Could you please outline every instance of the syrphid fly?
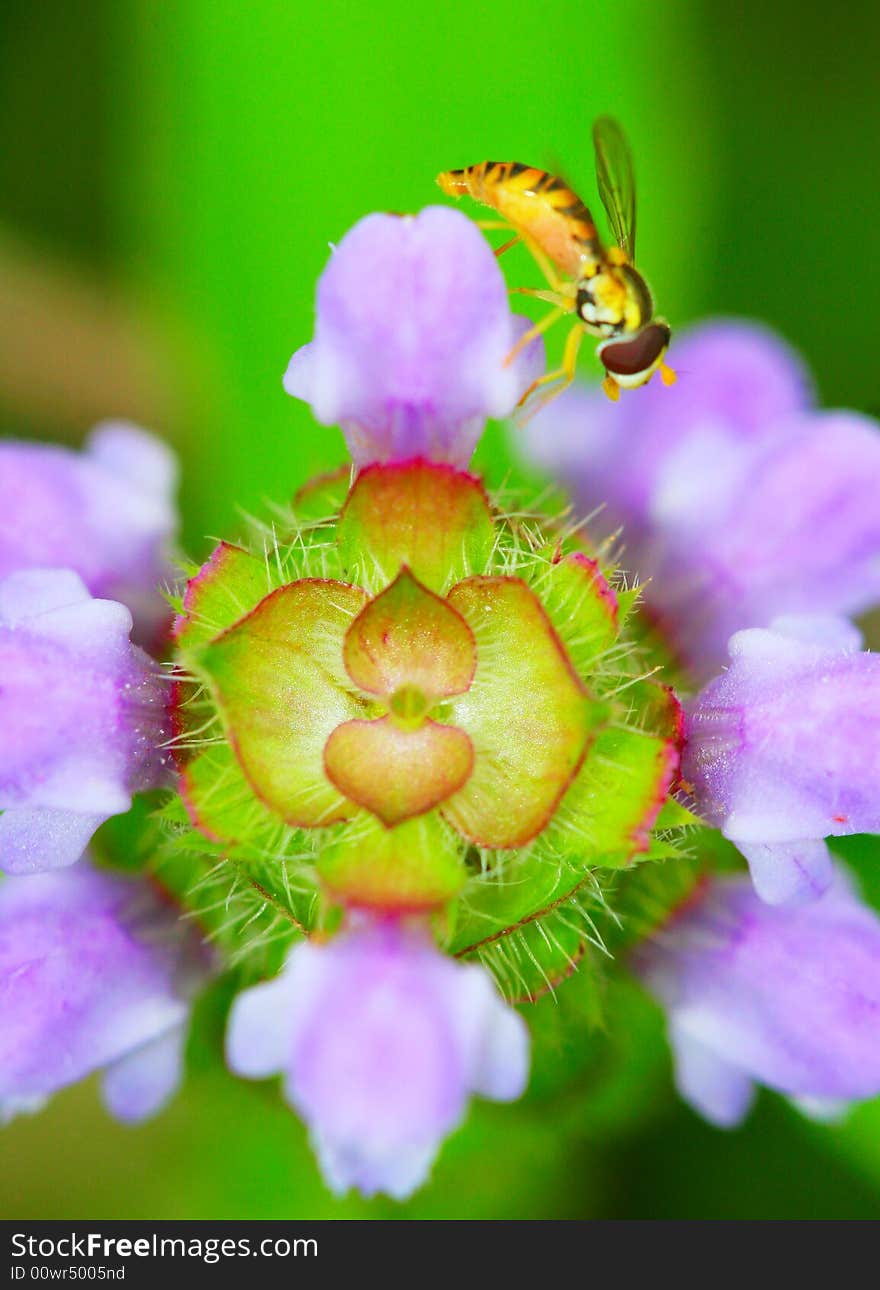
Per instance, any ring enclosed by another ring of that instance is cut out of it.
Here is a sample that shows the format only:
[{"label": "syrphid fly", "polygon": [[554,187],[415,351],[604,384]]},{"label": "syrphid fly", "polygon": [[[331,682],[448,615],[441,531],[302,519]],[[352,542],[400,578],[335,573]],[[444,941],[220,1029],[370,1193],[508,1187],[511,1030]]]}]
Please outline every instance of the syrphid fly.
[{"label": "syrphid fly", "polygon": [[555,305],[552,311],[522,336],[506,361],[561,318],[575,313],[577,320],[566,341],[561,366],[534,381],[520,401],[522,405],[540,387],[549,387],[543,398],[529,406],[531,413],[562,391],[574,378],[579,346],[585,333],[601,338],[596,352],[607,372],[602,386],[609,397],[616,400],[621,390],[645,385],[658,370],[665,385],[673,383],[676,374],[663,362],[672,334],[666,321],[654,317],[652,294],[634,264],[636,221],[636,194],[632,154],[623,131],[614,118],[602,116],[593,127],[598,190],[610,222],[614,245],[604,246],[587,205],[558,176],[517,162],[485,162],[439,175],[437,181],[446,194],[456,197],[467,195],[499,212],[502,221],[484,223],[482,227],[510,229],[516,236],[497,251],[498,255],[520,240],[528,247],[548,282],[550,290],[512,289]]}]

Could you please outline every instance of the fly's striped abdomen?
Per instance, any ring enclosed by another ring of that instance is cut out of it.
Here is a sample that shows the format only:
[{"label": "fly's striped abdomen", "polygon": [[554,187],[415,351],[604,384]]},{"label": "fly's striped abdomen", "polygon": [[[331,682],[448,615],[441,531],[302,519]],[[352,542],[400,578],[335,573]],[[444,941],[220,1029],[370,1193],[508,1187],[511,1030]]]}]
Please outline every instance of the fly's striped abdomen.
[{"label": "fly's striped abdomen", "polygon": [[493,208],[515,229],[534,241],[562,271],[572,277],[580,276],[586,265],[594,265],[601,259],[596,229],[589,211],[579,197],[556,176],[521,163],[485,161],[458,171],[445,172],[437,178],[442,191],[454,197],[469,195],[475,200]]}]

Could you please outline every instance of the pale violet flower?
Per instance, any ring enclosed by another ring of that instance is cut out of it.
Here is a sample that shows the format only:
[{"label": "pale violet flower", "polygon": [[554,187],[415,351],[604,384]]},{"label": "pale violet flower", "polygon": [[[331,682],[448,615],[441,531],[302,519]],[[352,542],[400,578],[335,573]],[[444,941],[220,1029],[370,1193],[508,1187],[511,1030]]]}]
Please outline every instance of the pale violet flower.
[{"label": "pale violet flower", "polygon": [[135,1122],[158,1111],[178,1087],[192,995],[208,974],[209,962],[193,930],[143,879],[98,871],[85,859],[73,869],[0,880],[0,1118],[35,1109],[50,1095],[96,1071],[103,1072],[103,1097],[110,1110],[119,1119]]},{"label": "pale violet flower", "polygon": [[822,411],[812,406],[807,379],[798,360],[771,332],[747,322],[715,322],[700,326],[676,341],[677,384],[669,389],[655,383],[613,405],[597,390],[573,389],[528,423],[524,445],[528,456],[568,485],[582,513],[594,512],[589,529],[595,537],[621,529],[624,567],[643,580],[646,610],[696,678],[709,680],[724,664],[728,637],[740,628],[763,627],[780,614],[857,614],[880,601],[880,438],[876,421],[852,411]]},{"label": "pale violet flower", "polygon": [[810,1114],[827,1118],[853,1102],[880,1094],[880,920],[839,878],[822,900],[795,907],[773,907],[759,900],[746,877],[708,878],[704,889],[636,954],[636,970],[666,1012],[679,1092],[702,1116],[722,1128],[738,1124],[749,1110],[756,1082],[781,1092]]},{"label": "pale violet flower", "polygon": [[166,708],[169,688],[150,659],[130,642],[131,613],[120,603],[92,599],[79,576],[67,570],[28,569],[0,580],[0,867],[8,873],[28,873],[69,865],[78,859],[101,822],[130,808],[133,793],[165,783],[170,771],[170,756],[163,748],[169,736]]},{"label": "pale violet flower", "polygon": [[120,601],[130,609],[135,620],[135,640],[148,647],[169,621],[169,611],[159,589],[171,576],[168,547],[178,527],[174,495],[178,471],[173,454],[156,436],[126,422],[112,421],[96,426],[80,452],[56,445],[10,440],[0,441],[0,577],[29,568],[67,568],[77,573],[93,596]]},{"label": "pale violet flower", "polygon": [[235,1072],[255,1079],[281,1073],[287,1098],[306,1122],[327,1184],[339,1194],[354,1186],[367,1196],[381,1191],[401,1200],[425,1181],[442,1140],[462,1121],[471,1094],[507,1102],[522,1094],[528,1074],[528,1036],[522,1019],[500,998],[489,975],[480,966],[459,964],[436,950],[423,926],[363,915],[327,945],[301,944],[293,949],[281,976],[245,991],[233,1005],[227,1041],[228,1062]]},{"label": "pale violet flower", "polygon": [[758,894],[771,903],[816,899],[832,881],[832,864],[824,837],[880,830],[880,655],[860,650],[860,633],[845,620],[800,618],[778,619],[768,628],[737,632],[730,640],[730,666],[686,707],[685,744],[681,774],[693,792],[701,814],[737,845],[748,861]]},{"label": "pale violet flower", "polygon": [[506,284],[490,247],[474,224],[458,211],[433,206],[414,216],[368,215],[348,232],[333,253],[318,285],[314,341],[295,352],[283,381],[287,392],[308,402],[321,425],[341,425],[355,464],[419,456],[466,467],[488,418],[508,415],[542,366],[543,345],[534,341],[508,365],[505,360],[529,321],[510,312]]}]

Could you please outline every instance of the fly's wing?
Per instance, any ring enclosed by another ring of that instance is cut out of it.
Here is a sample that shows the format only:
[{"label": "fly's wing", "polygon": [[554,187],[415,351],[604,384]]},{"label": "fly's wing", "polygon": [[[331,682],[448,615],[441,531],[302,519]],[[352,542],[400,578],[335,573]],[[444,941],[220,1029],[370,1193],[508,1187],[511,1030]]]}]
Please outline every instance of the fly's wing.
[{"label": "fly's wing", "polygon": [[634,260],[636,223],[636,199],[634,170],[630,148],[622,129],[614,117],[602,116],[594,123],[593,131],[598,187],[600,196],[609,218],[614,239],[631,264]]}]

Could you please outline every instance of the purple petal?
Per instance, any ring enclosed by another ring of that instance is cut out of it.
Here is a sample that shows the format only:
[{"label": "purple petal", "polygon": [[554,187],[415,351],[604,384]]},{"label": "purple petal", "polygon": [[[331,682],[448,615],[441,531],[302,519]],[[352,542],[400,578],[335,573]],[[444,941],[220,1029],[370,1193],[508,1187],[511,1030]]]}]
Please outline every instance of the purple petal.
[{"label": "purple petal", "polygon": [[721,1128],[735,1127],[746,1117],[754,1099],[754,1084],[749,1076],[689,1034],[687,1030],[670,1023],[670,1041],[674,1056],[676,1086],[682,1098],[711,1123]]},{"label": "purple petal", "polygon": [[[780,615],[773,620],[771,626],[775,634],[805,644],[843,653],[856,653],[863,647],[863,637],[859,628],[846,619],[817,615]],[[737,648],[728,641],[728,648]]]},{"label": "purple petal", "polygon": [[[8,874],[25,875],[72,865],[82,856],[95,832],[113,810],[96,814],[83,813],[72,810],[59,810],[46,807],[6,807],[0,815],[0,867]],[[127,803],[117,809],[125,811]]]},{"label": "purple petal", "polygon": [[108,1109],[117,1120],[133,1123],[149,1118],[159,1112],[178,1089],[182,1077],[186,1027],[178,1024],[117,1060],[106,1068],[103,1080],[103,1097]]},{"label": "purple petal", "polygon": [[738,633],[730,641],[731,666],[687,705],[682,775],[691,786],[701,813],[740,846],[750,863],[758,890],[772,902],[821,894],[830,876],[827,857],[821,838],[880,830],[880,655],[854,650],[858,637],[846,622],[809,619],[799,623],[785,618],[778,629],[755,629]]},{"label": "purple petal", "polygon": [[[527,1079],[528,1039],[522,1020],[502,1003],[481,968],[457,964],[437,952],[421,927],[362,920],[324,947],[305,943],[294,948],[281,978],[243,993],[232,1011],[227,1049],[233,1069],[258,1076],[282,1070],[288,1098],[306,1121],[328,1186],[340,1193],[353,1186],[368,1196],[380,1191],[402,1198],[425,1180],[442,1139],[462,1120],[471,1092],[506,1100],[520,1095]],[[287,1053],[280,1052],[279,1034],[289,1042]]]},{"label": "purple petal", "polygon": [[800,356],[773,331],[753,321],[742,319],[718,319],[695,327],[676,338],[674,363],[679,379],[672,389],[673,399],[663,398],[665,391],[656,381],[650,388],[653,405],[652,410],[666,419],[669,434],[684,421],[722,424],[737,427],[741,436],[764,438],[768,424],[809,407],[813,401],[813,382]]},{"label": "purple petal", "polygon": [[[71,610],[92,600],[79,575],[68,569],[18,570],[0,582],[0,625],[13,628],[32,618],[62,610]],[[131,617],[123,606],[116,606],[108,611],[111,617],[130,631]],[[60,618],[60,629],[63,633],[65,619]],[[50,630],[55,621],[49,618]]]},{"label": "purple petal", "polygon": [[[845,1103],[880,1093],[880,919],[840,883],[821,900],[801,906],[774,907],[761,902],[745,878],[713,879],[699,900],[674,918],[638,956],[636,968],[667,1012],[684,1095],[710,1118],[733,1123],[736,1097],[735,1082],[725,1093],[724,1082],[729,1076],[719,1064],[797,1099]],[[715,1058],[714,1064],[700,1070],[701,1050]]]},{"label": "purple petal", "polygon": [[880,600],[880,437],[875,423],[852,413],[812,413],[788,424],[786,437],[758,455],[728,505],[701,529],[705,550],[700,556],[711,595],[713,579],[718,589],[711,619],[693,634],[693,648],[714,659],[731,633],[741,627],[766,625],[778,614],[850,614],[860,612]]},{"label": "purple petal", "polygon": [[[248,989],[236,998],[231,1009],[226,1039],[226,1056],[229,1067],[236,1074],[250,1078],[265,1078],[284,1070],[288,1062],[292,1046],[291,1014],[300,999],[304,1004],[306,996],[297,996],[293,988],[293,972],[288,972],[276,978]],[[305,945],[299,956],[300,964],[305,959]],[[320,951],[311,951],[320,958]],[[298,973],[301,982],[305,973]]]},{"label": "purple petal", "polygon": [[745,325],[709,324],[676,345],[679,382],[669,390],[653,384],[612,406],[597,393],[573,392],[554,403],[529,426],[528,448],[534,459],[566,480],[585,514],[604,507],[591,526],[598,537],[622,527],[627,568],[646,581],[645,605],[693,673],[704,679],[720,669],[728,636],[741,628],[767,625],[777,614],[856,613],[880,600],[880,439],[875,422],[854,413],[809,411],[805,377],[791,355],[769,334]]},{"label": "purple petal", "polygon": [[145,533],[163,527],[171,532],[176,521],[171,499],[178,482],[178,469],[176,459],[167,445],[150,433],[130,423],[122,421],[105,421],[96,426],[86,442],[90,458],[115,478],[118,483],[137,487],[139,509],[138,522]]},{"label": "purple petal", "polygon": [[81,454],[61,447],[13,441],[0,444],[0,577],[25,568],[66,567],[78,573],[93,595],[123,601],[138,618],[138,639],[150,641],[169,612],[156,590],[171,574],[166,548],[178,525],[173,500],[177,469],[171,452],[149,433],[121,422],[98,425]]},{"label": "purple petal", "polygon": [[472,222],[456,211],[434,206],[415,216],[369,215],[352,228],[334,252],[318,286],[315,340],[294,354],[283,382],[288,393],[308,401],[319,423],[341,425],[356,464],[419,456],[466,467],[487,418],[507,415],[540,369],[544,347],[535,341],[508,367],[503,361],[527,323],[510,313],[506,285],[491,249]]},{"label": "purple petal", "polygon": [[792,842],[760,843],[739,842],[739,849],[747,861],[755,889],[760,898],[770,904],[800,903],[816,899],[823,895],[832,883],[834,874],[832,859],[826,843],[821,840],[801,840]]},{"label": "purple petal", "polygon": [[0,885],[0,1103],[5,1105],[50,1094],[96,1070],[119,1063],[138,1052],[145,1065],[120,1064],[109,1078],[108,1099],[125,1116],[147,1111],[169,1092],[169,1048],[149,1046],[182,1029],[188,1013],[187,998],[206,971],[206,961],[192,933],[142,880],[97,871],[84,862],[74,869],[4,880]]},{"label": "purple petal", "polygon": [[465,965],[457,973],[457,997],[453,1011],[461,1051],[469,1055],[468,1084],[472,1091],[492,1100],[507,1102],[518,1099],[524,1092],[528,1081],[529,1065],[529,1037],[521,1017],[507,1005],[499,995],[490,976],[478,965]]},{"label": "purple petal", "polygon": [[56,867],[76,860],[98,822],[129,808],[132,792],[157,785],[168,774],[169,758],[161,746],[167,740],[166,687],[148,659],[128,641],[132,617],[122,604],[91,599],[79,578],[69,571],[25,570],[0,581],[0,785],[0,868],[16,873]]},{"label": "purple petal", "polygon": [[0,1126],[4,1126],[20,1116],[37,1114],[43,1109],[49,1099],[44,1096],[11,1096],[0,1100]]},{"label": "purple petal", "polygon": [[597,389],[573,388],[530,421],[524,434],[527,452],[538,464],[561,475],[573,490],[586,513],[603,504],[608,507],[607,524],[611,531],[624,523],[628,536],[651,525],[656,493],[669,494],[681,482],[669,464],[674,456],[699,458],[715,477],[736,466],[747,444],[765,439],[769,426],[807,407],[809,400],[808,380],[798,357],[770,332],[746,322],[714,321],[676,337],[674,363],[679,377],[671,389],[656,381],[612,405]]},{"label": "purple petal", "polygon": [[849,1106],[846,1102],[834,1099],[805,1097],[792,1099],[793,1103],[804,1116],[819,1123],[832,1125],[838,1123],[845,1118],[849,1110]]},{"label": "purple petal", "polygon": [[318,1128],[311,1135],[311,1141],[323,1176],[330,1190],[340,1197],[353,1187],[368,1197],[381,1192],[399,1201],[405,1200],[428,1179],[437,1149],[434,1144],[411,1146],[403,1142],[388,1145],[372,1144],[364,1148],[358,1142],[329,1137]]}]

